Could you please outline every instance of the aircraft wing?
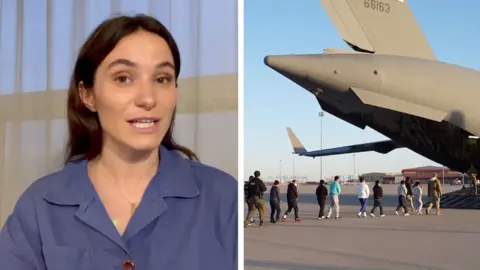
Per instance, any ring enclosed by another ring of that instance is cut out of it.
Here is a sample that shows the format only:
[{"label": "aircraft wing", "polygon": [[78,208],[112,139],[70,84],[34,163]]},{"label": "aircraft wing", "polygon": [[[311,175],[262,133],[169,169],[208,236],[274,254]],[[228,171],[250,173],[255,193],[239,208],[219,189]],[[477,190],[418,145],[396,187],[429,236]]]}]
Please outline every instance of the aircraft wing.
[{"label": "aircraft wing", "polygon": [[386,140],[382,141],[360,144],[352,145],[327,149],[312,151],[305,153],[304,156],[315,157],[328,156],[344,154],[353,153],[367,152],[374,151],[379,153],[384,154],[388,153],[398,148],[404,147],[397,144],[397,143],[391,140]]},{"label": "aircraft wing", "polygon": [[407,0],[320,0],[328,15],[344,41],[353,49],[358,52],[396,55],[414,57],[435,60],[437,59],[425,36],[411,10]]},{"label": "aircraft wing", "polygon": [[316,157],[328,156],[355,153],[374,151],[379,153],[384,154],[388,153],[398,148],[402,148],[404,147],[395,142],[391,140],[387,140],[346,146],[312,151],[307,151],[303,145],[293,132],[291,128],[287,127],[287,132],[291,143],[294,150],[294,154],[298,154],[299,156]]}]

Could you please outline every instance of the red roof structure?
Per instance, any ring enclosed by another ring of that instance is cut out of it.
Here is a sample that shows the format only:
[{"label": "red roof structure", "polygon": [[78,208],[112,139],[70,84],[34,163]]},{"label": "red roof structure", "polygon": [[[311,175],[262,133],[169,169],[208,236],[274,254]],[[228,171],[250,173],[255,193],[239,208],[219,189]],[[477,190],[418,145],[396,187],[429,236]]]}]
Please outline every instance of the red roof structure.
[{"label": "red roof structure", "polygon": [[463,174],[457,171],[453,171],[446,167],[434,166],[422,166],[424,167],[410,168],[402,170],[402,174],[406,177],[408,176],[414,180],[427,180],[432,177],[435,172],[439,179],[452,180],[457,179],[461,179]]}]

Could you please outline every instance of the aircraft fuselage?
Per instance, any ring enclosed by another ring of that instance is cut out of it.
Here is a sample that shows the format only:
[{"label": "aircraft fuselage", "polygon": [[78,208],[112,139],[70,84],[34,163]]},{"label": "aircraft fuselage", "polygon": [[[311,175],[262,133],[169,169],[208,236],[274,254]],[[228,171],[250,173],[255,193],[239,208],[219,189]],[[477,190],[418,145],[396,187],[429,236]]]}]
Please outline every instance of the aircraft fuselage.
[{"label": "aircraft fuselage", "polygon": [[353,53],[346,54],[295,55],[270,56],[265,59],[266,64],[315,95],[322,109],[361,128],[368,126],[410,149],[432,160],[454,169],[465,171],[472,165],[480,168],[480,156],[477,142],[468,139],[468,135],[480,136],[480,108],[478,104],[480,97],[480,72],[456,65],[425,59],[397,56]]}]

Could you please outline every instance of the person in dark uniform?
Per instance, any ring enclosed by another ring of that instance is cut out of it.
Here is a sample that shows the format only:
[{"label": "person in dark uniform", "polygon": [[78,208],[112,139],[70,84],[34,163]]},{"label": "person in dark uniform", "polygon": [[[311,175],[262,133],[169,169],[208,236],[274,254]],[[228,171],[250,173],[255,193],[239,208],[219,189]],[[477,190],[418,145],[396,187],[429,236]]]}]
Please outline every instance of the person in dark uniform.
[{"label": "person in dark uniform", "polygon": [[319,208],[318,220],[323,219],[325,218],[325,214],[324,212],[326,200],[328,196],[328,189],[325,185],[325,181],[323,180],[321,180],[316,190],[316,195],[318,204],[320,209]]},{"label": "person in dark uniform", "polygon": [[280,181],[276,180],[275,179],[274,184],[271,188],[270,193],[270,202],[271,212],[270,219],[270,223],[275,223],[279,221],[280,217],[280,213],[281,209],[280,204],[280,191],[279,187]]},{"label": "person in dark uniform", "polygon": [[412,181],[410,177],[406,177],[405,185],[407,189],[407,195],[406,197],[407,203],[410,207],[412,212],[415,212],[415,208],[413,202],[413,194]]},{"label": "person in dark uniform", "polygon": [[[248,204],[248,189],[249,183],[254,177],[252,174],[250,177],[249,175],[249,180],[245,182],[244,187],[244,194],[245,202],[247,203],[248,211],[247,213],[250,212],[251,206],[252,205]],[[250,224],[255,223],[255,220],[253,216],[249,221]]]},{"label": "person in dark uniform", "polygon": [[297,189],[297,180],[294,180],[288,185],[287,190],[287,200],[288,208],[284,215],[281,222],[285,222],[288,214],[292,211],[292,208],[294,210],[295,218],[295,222],[300,222],[299,216],[298,213],[299,209],[298,208],[298,201],[299,195]]},{"label": "person in dark uniform", "polygon": [[250,226],[249,221],[252,218],[256,208],[259,213],[259,226],[263,226],[264,209],[264,205],[263,194],[267,189],[264,183],[260,178],[260,172],[255,170],[254,174],[254,178],[249,181],[247,189],[247,202],[249,205],[249,211],[246,218],[244,222],[244,226],[246,227]]}]

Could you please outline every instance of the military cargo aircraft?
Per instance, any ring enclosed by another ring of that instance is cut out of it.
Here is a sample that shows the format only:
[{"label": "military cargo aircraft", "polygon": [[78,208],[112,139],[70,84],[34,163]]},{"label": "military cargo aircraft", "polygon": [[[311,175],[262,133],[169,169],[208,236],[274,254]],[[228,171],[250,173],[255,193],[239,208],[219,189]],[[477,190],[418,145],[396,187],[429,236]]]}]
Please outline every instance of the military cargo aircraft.
[{"label": "military cargo aircraft", "polygon": [[313,94],[323,110],[351,124],[363,129],[367,126],[390,138],[393,142],[373,142],[363,147],[356,145],[330,151],[317,152],[316,155],[302,153],[306,156],[324,156],[328,153],[338,154],[372,150],[380,153],[387,143],[387,148],[403,146],[425,157],[458,171],[465,172],[472,168],[480,169],[480,145],[478,138],[480,134],[480,72],[469,68],[439,61],[436,57],[414,16],[406,0],[320,0],[323,6],[342,38],[353,50],[325,49],[323,54],[303,55],[267,55],[264,60],[265,64]]}]

